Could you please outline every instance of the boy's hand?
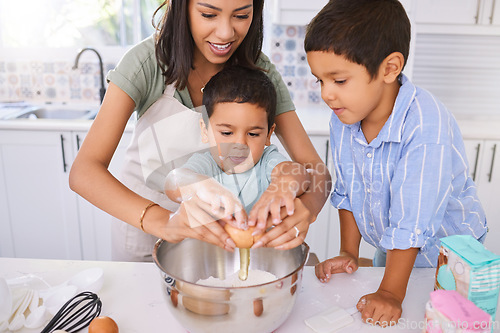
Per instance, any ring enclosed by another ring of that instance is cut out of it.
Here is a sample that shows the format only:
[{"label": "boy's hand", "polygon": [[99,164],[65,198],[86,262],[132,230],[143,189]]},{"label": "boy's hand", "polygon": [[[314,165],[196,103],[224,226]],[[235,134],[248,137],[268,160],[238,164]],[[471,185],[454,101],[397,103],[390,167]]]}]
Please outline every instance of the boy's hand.
[{"label": "boy's hand", "polygon": [[358,260],[353,256],[347,253],[341,253],[340,255],[331,259],[328,259],[320,263],[315,266],[315,273],[317,277],[322,283],[327,283],[330,279],[332,274],[342,273],[346,273],[350,274],[354,272],[358,269]]},{"label": "boy's hand", "polygon": [[359,301],[356,307],[361,314],[362,320],[367,323],[372,325],[376,325],[384,327],[395,325],[400,318],[402,313],[402,300],[391,293],[387,291],[379,289],[377,292],[363,296]]},{"label": "boy's hand", "polygon": [[256,226],[256,228],[262,232],[266,229],[268,216],[271,215],[272,224],[277,225],[282,221],[280,212],[282,207],[285,207],[288,215],[293,215],[295,209],[294,200],[296,197],[297,191],[296,186],[287,182],[276,182],[270,184],[266,191],[261,196],[252,209],[248,217],[248,226]]}]

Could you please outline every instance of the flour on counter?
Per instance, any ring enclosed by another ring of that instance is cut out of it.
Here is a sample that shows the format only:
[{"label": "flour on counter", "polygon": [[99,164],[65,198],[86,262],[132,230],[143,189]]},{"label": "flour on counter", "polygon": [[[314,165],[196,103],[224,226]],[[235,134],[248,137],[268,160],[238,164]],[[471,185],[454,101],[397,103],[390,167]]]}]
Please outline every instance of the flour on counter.
[{"label": "flour on counter", "polygon": [[229,276],[223,280],[213,277],[212,276],[206,279],[201,279],[196,282],[196,284],[208,286],[219,287],[243,287],[257,285],[266,283],[277,280],[277,277],[273,274],[266,271],[258,270],[248,270],[248,278],[244,281],[240,280],[238,276],[238,271]]}]

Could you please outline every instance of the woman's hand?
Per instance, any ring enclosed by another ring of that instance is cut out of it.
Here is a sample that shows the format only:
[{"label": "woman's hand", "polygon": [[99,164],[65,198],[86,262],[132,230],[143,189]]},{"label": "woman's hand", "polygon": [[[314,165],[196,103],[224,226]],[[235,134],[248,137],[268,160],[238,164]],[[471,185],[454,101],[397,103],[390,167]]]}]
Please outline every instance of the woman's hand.
[{"label": "woman's hand", "polygon": [[[294,198],[294,205],[295,209],[293,215],[288,215],[286,207],[281,207],[280,213],[282,222],[267,231],[252,248],[263,247],[273,247],[284,250],[293,248],[303,243],[308,231],[310,225],[316,218],[307,208],[302,202],[300,198]],[[269,215],[267,222],[267,226],[270,227],[273,225],[271,217]]]},{"label": "woman's hand", "polygon": [[229,221],[224,218],[220,223],[217,217],[212,214],[212,205],[201,199],[197,194],[182,202],[178,210],[171,214],[170,218],[166,224],[162,229],[161,233],[161,237],[167,241],[174,243],[181,241],[186,238],[193,238],[210,243],[230,251],[234,251],[235,247],[234,241],[230,237],[225,231],[223,225]]},{"label": "woman's hand", "polygon": [[[193,199],[193,205],[185,206],[194,211],[190,214],[194,225],[210,221],[204,215],[200,215],[200,209],[212,216],[216,220],[223,219],[227,222],[239,228],[246,224],[247,218],[246,212],[240,200],[228,189],[212,178],[192,171],[188,169],[180,168],[172,170],[168,175],[165,184],[165,193],[172,201],[180,203]],[[199,221],[195,220],[199,217],[203,218]]]}]

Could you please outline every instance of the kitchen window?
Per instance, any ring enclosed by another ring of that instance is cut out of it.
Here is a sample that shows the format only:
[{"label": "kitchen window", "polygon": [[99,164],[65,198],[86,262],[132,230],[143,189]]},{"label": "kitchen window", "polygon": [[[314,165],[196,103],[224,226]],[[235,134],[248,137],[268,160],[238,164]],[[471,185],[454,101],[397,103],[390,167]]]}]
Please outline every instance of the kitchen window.
[{"label": "kitchen window", "polygon": [[107,52],[114,51],[123,55],[123,49],[135,44],[151,34],[154,30],[151,22],[154,11],[161,4],[163,0],[28,0],[22,1],[0,0],[0,48],[4,54],[16,55],[37,52],[42,58],[59,57],[61,49],[75,50],[83,47],[90,46]]}]

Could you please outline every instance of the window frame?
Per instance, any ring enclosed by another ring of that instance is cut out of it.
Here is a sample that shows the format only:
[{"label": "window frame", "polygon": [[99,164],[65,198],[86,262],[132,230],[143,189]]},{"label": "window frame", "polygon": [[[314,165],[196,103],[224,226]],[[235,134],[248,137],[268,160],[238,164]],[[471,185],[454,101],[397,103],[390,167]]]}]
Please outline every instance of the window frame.
[{"label": "window frame", "polygon": [[[0,61],[36,61],[47,62],[68,61],[72,62],[78,52],[81,48],[77,47],[22,47],[16,48],[3,46],[0,38]],[[131,8],[126,8],[132,10],[132,41],[130,45],[123,45],[125,36],[124,31],[125,27],[123,19],[120,23],[120,31],[121,45],[105,46],[86,45],[81,47],[91,47],[96,49],[101,55],[105,63],[117,63],[126,51],[139,42],[144,39],[141,35],[141,0],[131,0],[132,4]],[[98,59],[93,55],[83,54],[82,59],[88,57],[89,60]],[[122,8],[121,16],[123,16],[124,4],[124,0],[121,0]]]}]

